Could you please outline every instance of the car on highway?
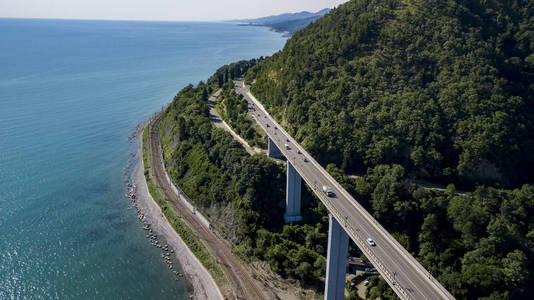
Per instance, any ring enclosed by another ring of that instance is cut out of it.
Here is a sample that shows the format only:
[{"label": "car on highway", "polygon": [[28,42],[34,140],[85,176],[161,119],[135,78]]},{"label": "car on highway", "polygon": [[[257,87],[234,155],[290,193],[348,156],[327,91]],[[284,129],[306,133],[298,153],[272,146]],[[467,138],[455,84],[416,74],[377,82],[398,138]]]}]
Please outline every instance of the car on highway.
[{"label": "car on highway", "polygon": [[330,187],[329,187],[325,185],[323,185],[323,192],[329,197],[333,197],[334,195],[334,194]]},{"label": "car on highway", "polygon": [[375,245],[376,247],[376,243],[370,238],[367,238],[367,241],[369,245],[374,247]]},{"label": "car on highway", "polygon": [[290,148],[288,144],[284,144],[285,149],[287,150],[291,149]]},{"label": "car on highway", "polygon": [[302,159],[304,162],[308,162],[308,159],[304,156]]}]

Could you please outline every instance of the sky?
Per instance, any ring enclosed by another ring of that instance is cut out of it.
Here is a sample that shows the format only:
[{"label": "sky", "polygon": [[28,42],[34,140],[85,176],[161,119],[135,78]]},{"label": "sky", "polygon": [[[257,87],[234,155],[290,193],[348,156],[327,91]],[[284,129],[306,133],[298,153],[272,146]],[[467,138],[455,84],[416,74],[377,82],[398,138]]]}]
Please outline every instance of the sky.
[{"label": "sky", "polygon": [[313,12],[326,8],[331,8],[347,1],[348,0],[0,0],[0,17],[7,18],[46,18],[89,19],[122,20],[158,20],[181,21],[214,21],[261,17],[289,12],[297,12],[305,10]]}]

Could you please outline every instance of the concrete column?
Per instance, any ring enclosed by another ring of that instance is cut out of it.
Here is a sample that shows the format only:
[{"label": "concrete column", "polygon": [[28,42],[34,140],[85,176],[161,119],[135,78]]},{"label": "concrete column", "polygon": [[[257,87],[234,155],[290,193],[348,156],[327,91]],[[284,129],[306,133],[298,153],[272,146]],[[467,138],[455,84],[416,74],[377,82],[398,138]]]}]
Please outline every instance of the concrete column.
[{"label": "concrete column", "polygon": [[287,161],[287,171],[286,194],[286,211],[284,217],[286,223],[291,222],[302,221],[301,210],[301,177],[300,175],[289,161]]},{"label": "concrete column", "polygon": [[268,157],[273,158],[281,158],[282,156],[281,151],[271,139],[272,138],[268,138]]},{"label": "concrete column", "polygon": [[341,226],[334,217],[330,213],[329,218],[329,230],[327,260],[327,264],[325,288],[325,300],[343,300],[344,298],[345,283],[346,267],[348,251],[348,245],[349,237]]}]

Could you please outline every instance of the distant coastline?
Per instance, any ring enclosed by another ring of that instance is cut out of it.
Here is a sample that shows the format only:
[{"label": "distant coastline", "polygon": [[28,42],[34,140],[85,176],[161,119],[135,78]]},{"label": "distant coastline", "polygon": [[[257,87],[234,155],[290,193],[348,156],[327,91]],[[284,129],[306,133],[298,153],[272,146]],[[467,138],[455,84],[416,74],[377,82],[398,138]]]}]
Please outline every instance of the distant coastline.
[{"label": "distant coastline", "polygon": [[283,14],[252,19],[234,20],[229,22],[237,24],[239,26],[258,26],[270,28],[272,31],[280,33],[285,37],[290,37],[297,31],[302,29],[311,23],[317,20],[331,11],[328,7],[315,13],[304,11],[296,13],[289,13]]},{"label": "distant coastline", "polygon": [[241,26],[249,26],[262,27],[266,27],[270,30],[274,32],[281,33],[283,37],[290,38],[292,35],[292,33],[288,31],[278,29],[278,28],[272,26],[259,24],[245,23],[239,23],[236,25]]}]

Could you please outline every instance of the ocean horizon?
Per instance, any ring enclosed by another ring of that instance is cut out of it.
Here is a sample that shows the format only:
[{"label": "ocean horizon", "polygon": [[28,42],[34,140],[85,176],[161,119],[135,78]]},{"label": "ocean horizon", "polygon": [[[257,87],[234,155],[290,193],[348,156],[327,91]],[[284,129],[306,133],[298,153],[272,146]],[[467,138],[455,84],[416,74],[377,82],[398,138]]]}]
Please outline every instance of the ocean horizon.
[{"label": "ocean horizon", "polygon": [[0,18],[0,169],[0,274],[0,299],[77,299],[81,298],[110,299],[122,298],[143,299],[169,298],[174,299],[187,299],[189,295],[187,282],[177,281],[160,256],[161,250],[151,246],[134,209],[124,195],[126,189],[124,181],[134,146],[127,140],[137,125],[164,107],[183,86],[205,80],[221,66],[239,60],[271,55],[284,47],[286,38],[263,27],[246,27],[224,22],[133,21]]}]

